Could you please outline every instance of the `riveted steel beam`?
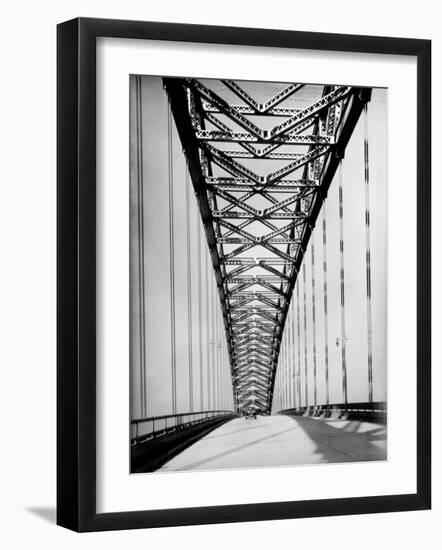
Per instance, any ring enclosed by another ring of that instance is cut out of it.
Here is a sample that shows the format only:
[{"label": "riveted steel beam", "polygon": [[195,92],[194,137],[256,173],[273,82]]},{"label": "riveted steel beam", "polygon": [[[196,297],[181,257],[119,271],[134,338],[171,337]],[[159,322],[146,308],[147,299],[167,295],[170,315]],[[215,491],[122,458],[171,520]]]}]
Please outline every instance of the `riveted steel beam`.
[{"label": "riveted steel beam", "polygon": [[[168,78],[164,81],[198,201],[217,282],[228,346],[236,406],[238,412],[256,402],[264,411],[271,411],[273,389],[282,336],[292,293],[310,236],[328,188],[364,105],[371,95],[367,90],[345,86],[324,86],[320,99],[303,108],[296,108],[296,95],[303,85],[295,83],[277,89],[273,96],[264,101],[255,97],[251,88],[232,80],[219,81],[215,91],[198,80]],[[242,100],[242,105],[231,103],[222,98],[221,86]],[[285,117],[283,122],[275,119],[273,127],[260,128],[259,117]],[[263,173],[266,162],[279,163],[278,168],[272,172]],[[246,399],[238,393],[244,388],[251,389]],[[281,193],[289,196],[281,201]],[[288,145],[299,149],[285,149]]]}]

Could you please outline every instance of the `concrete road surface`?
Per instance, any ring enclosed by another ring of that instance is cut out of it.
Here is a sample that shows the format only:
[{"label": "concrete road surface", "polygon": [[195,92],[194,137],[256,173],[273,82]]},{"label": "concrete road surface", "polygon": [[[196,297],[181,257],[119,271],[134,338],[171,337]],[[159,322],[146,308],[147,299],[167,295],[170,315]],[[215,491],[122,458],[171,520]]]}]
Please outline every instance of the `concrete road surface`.
[{"label": "concrete road surface", "polygon": [[222,469],[341,462],[354,462],[386,459],[386,427],[380,424],[350,420],[320,419],[298,416],[292,417],[280,415],[273,416],[259,416],[255,419],[237,418],[216,429],[172,459],[160,469],[164,471]]}]

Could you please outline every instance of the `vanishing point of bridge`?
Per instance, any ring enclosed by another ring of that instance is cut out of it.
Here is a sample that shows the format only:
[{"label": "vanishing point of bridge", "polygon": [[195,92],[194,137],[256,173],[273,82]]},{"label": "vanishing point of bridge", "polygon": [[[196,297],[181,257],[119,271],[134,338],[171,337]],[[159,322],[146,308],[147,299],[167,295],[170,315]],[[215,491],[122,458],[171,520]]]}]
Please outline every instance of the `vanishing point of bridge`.
[{"label": "vanishing point of bridge", "polygon": [[386,455],[386,289],[386,91],[355,87],[133,76],[131,82],[131,414],[132,472],[264,466],[385,459]]}]

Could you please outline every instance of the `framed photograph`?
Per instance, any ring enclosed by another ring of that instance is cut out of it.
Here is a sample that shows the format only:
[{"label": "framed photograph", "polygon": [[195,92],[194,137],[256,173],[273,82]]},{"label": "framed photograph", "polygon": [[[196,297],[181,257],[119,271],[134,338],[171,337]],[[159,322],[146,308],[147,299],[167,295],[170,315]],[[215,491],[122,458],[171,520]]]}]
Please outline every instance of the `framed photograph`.
[{"label": "framed photograph", "polygon": [[57,523],[77,532],[428,509],[431,505],[430,388],[430,229],[431,43],[427,40],[80,18],[58,25],[58,422]]}]

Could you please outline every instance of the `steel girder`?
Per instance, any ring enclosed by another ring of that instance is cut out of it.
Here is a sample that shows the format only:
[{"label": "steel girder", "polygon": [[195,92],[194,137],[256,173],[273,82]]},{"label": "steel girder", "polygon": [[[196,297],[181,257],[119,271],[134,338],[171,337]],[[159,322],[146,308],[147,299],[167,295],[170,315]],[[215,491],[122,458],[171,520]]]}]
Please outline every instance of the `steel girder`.
[{"label": "steel girder", "polygon": [[190,78],[163,78],[164,84],[184,151],[204,226],[215,273],[226,333],[236,410],[241,412],[253,407],[270,412],[281,340],[292,293],[308,242],[329,187],[364,105],[370,98],[370,89],[341,86],[314,86],[316,97],[305,106],[305,100],[297,103],[297,95],[305,88],[302,84],[276,85],[272,97],[263,102],[259,83],[248,83],[248,90],[239,82],[229,80],[204,82]]}]

